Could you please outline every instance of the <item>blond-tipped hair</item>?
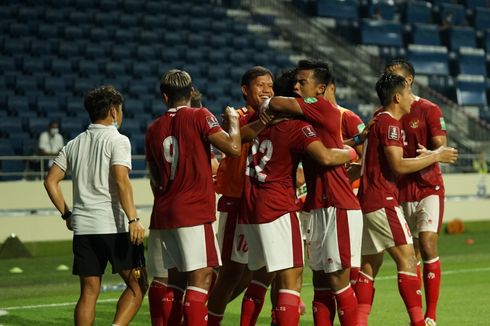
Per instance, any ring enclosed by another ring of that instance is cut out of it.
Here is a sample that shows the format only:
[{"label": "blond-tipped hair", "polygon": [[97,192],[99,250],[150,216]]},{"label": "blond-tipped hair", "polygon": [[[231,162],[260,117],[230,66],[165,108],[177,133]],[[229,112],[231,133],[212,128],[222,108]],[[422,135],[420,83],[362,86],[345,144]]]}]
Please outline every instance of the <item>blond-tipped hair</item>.
[{"label": "blond-tipped hair", "polygon": [[162,77],[160,81],[160,87],[161,95],[166,94],[170,102],[177,100],[186,99],[190,98],[192,89],[192,79],[190,75],[185,71],[176,69],[171,69],[165,73]]}]

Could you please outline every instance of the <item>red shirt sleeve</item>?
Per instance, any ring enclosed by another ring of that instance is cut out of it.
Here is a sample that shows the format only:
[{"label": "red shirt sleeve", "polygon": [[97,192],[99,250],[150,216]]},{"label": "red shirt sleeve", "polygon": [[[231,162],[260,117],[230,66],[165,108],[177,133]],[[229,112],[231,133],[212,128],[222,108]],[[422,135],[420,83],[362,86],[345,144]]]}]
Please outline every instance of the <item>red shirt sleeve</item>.
[{"label": "red shirt sleeve", "polygon": [[401,124],[394,119],[381,119],[376,123],[379,123],[380,139],[379,139],[381,144],[386,147],[391,146],[403,147],[403,142],[401,132]]},{"label": "red shirt sleeve", "polygon": [[315,141],[320,141],[320,139],[317,134],[315,130],[310,124],[300,121],[298,121],[297,136],[298,141],[299,139],[299,149],[302,153],[303,152],[305,151],[308,145]]},{"label": "red shirt sleeve", "polygon": [[427,124],[431,137],[438,136],[446,136],[446,127],[444,119],[442,113],[441,109],[436,105],[432,105],[427,111]]},{"label": "red shirt sleeve", "polygon": [[206,108],[202,108],[202,109],[197,110],[197,116],[198,120],[197,122],[199,125],[205,136],[208,137],[213,134],[222,131],[222,129],[216,117],[210,112]]},{"label": "red shirt sleeve", "polygon": [[343,111],[342,120],[342,134],[344,139],[349,139],[362,132],[365,126],[364,123],[360,117],[352,111],[345,109],[345,111]]}]

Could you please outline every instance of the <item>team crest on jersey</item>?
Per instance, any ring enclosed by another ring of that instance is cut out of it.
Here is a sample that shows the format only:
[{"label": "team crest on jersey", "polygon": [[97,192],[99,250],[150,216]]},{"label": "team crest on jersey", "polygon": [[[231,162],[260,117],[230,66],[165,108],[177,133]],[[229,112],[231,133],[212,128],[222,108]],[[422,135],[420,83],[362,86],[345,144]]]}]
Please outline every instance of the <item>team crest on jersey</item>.
[{"label": "team crest on jersey", "polygon": [[315,132],[311,126],[306,126],[302,128],[302,130],[305,136],[308,137],[317,137],[316,133]]},{"label": "team crest on jersey", "polygon": [[388,129],[388,139],[397,140],[399,140],[400,136],[400,128],[397,126],[392,126],[390,125]]},{"label": "team crest on jersey", "polygon": [[316,103],[318,101],[316,97],[306,97],[308,98],[304,98],[304,102],[310,104]]},{"label": "team crest on jersey", "polygon": [[446,130],[446,126],[445,121],[443,117],[440,117],[440,122],[441,128],[442,130]]},{"label": "team crest on jersey", "polygon": [[412,119],[409,123],[410,127],[414,129],[418,128],[419,124],[419,120],[417,119],[413,120]]},{"label": "team crest on jersey", "polygon": [[206,118],[207,122],[209,126],[209,128],[219,127],[219,123],[217,119],[215,119],[217,118],[213,116],[209,116],[207,117]]}]

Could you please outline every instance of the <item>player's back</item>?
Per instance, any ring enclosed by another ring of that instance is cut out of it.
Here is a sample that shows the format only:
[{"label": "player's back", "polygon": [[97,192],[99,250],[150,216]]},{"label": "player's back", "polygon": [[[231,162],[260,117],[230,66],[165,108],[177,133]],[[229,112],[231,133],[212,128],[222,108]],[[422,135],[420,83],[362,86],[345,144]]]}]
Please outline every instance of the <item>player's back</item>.
[{"label": "player's back", "polygon": [[397,146],[402,147],[400,123],[387,112],[381,112],[375,116],[373,125],[370,128],[368,137],[364,144],[364,149],[362,165],[360,186],[358,195],[361,206],[364,213],[368,213],[384,207],[389,207],[398,206],[398,190],[396,185],[397,177],[390,167],[384,149],[388,146]]},{"label": "player's back", "polygon": [[153,214],[158,214],[157,221],[153,227],[170,228],[197,225],[215,220],[214,201],[214,190],[212,182],[210,159],[210,144],[208,140],[208,136],[221,129],[217,120],[206,108],[197,109],[188,107],[180,107],[168,111],[149,126],[146,137],[147,159],[157,166],[161,180],[156,193]]},{"label": "player's back", "polygon": [[296,198],[295,176],[297,167],[307,147],[311,142],[319,139],[311,126],[305,122],[297,120],[286,120],[270,126],[266,127],[252,143],[247,159],[244,204],[249,212],[248,216],[252,216],[256,219],[254,223],[261,223],[268,222],[289,212],[298,210],[298,202]]}]

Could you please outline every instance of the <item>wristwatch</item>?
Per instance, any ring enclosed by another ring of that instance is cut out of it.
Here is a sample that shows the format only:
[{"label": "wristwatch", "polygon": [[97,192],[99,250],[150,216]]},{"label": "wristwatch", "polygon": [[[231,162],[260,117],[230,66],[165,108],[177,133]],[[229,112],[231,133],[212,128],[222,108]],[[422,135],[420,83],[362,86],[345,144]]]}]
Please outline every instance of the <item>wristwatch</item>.
[{"label": "wristwatch", "polygon": [[71,218],[72,212],[70,210],[65,213],[61,215],[61,217],[63,220],[67,220],[70,216]]}]

